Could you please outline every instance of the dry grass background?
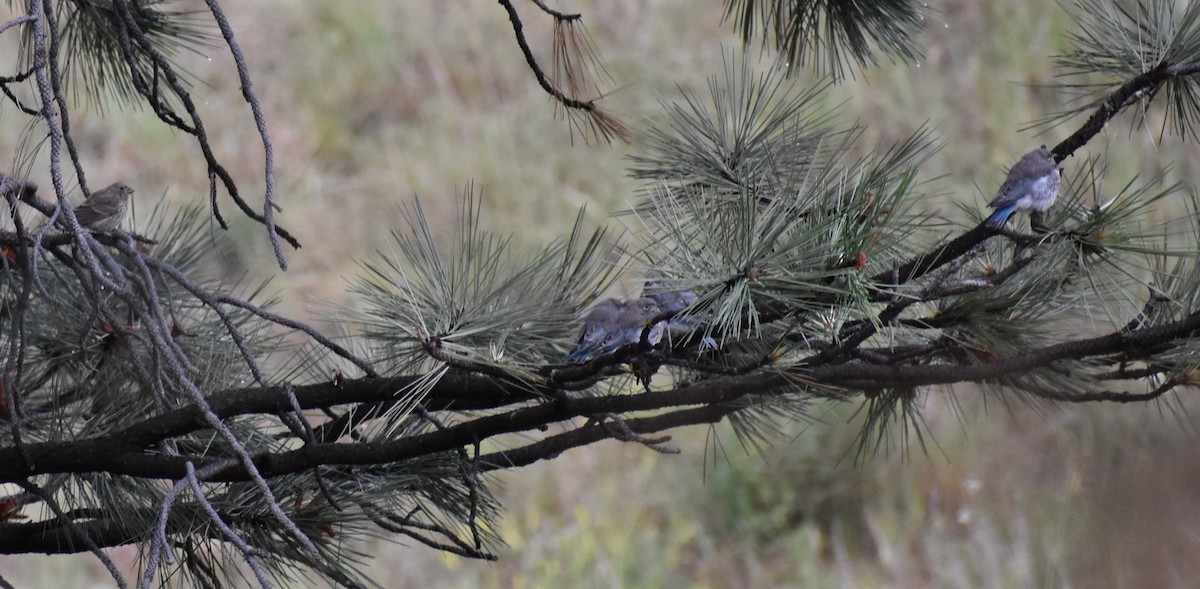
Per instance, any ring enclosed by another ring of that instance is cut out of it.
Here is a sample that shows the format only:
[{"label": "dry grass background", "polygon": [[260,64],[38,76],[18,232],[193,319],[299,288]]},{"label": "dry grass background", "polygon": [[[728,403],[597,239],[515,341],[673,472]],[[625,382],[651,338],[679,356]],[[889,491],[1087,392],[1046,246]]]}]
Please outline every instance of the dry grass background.
[{"label": "dry grass background", "polygon": [[[640,447],[609,442],[496,477],[506,510],[500,531],[509,545],[494,565],[444,556],[420,546],[372,545],[374,577],[384,586],[485,587],[1187,587],[1200,580],[1200,465],[1190,399],[1179,406],[1006,407],[965,388],[927,396],[925,448],[914,441],[855,464],[850,453],[856,422],[849,407],[819,408],[812,423],[798,424],[762,455],[742,450],[726,428],[677,432],[681,456],[662,456]],[[286,313],[311,320],[322,315],[322,302],[345,303],[346,280],[373,248],[387,247],[389,231],[403,226],[398,205],[419,194],[430,215],[448,227],[468,179],[485,195],[486,222],[528,249],[567,230],[578,208],[586,205],[589,224],[608,224],[638,186],[623,174],[629,146],[589,147],[573,141],[523,64],[502,10],[493,3],[452,0],[433,2],[263,0],[226,6],[253,71],[275,142],[282,222],[306,244],[290,255],[291,271],[276,272],[263,232],[227,207],[233,230],[213,232],[227,277],[255,282],[271,276]],[[920,68],[884,65],[834,89],[826,99],[845,103],[842,120],[866,126],[862,150],[901,139],[926,124],[947,146],[925,168],[940,196],[925,205],[954,217],[956,201],[984,205],[1009,164],[1032,145],[1060,140],[1071,126],[1041,136],[1016,129],[1063,105],[1065,97],[1042,87],[1056,75],[1048,56],[1065,50],[1066,15],[1054,3],[1000,0],[949,0],[931,3]],[[702,92],[706,76],[721,72],[721,51],[737,45],[716,1],[614,0],[602,3],[564,3],[564,10],[581,9],[603,60],[620,86],[608,102],[636,131],[682,88]],[[94,188],[120,177],[138,188],[137,203],[145,210],[160,197],[176,202],[202,202],[206,186],[195,148],[142,112],[79,112],[74,119]],[[261,193],[262,156],[228,56],[216,51],[190,61],[218,153],[250,194]],[[1110,183],[1118,187],[1136,172],[1155,174],[1174,162],[1168,177],[1196,181],[1196,148],[1129,127],[1125,117],[1090,147],[1110,155]],[[0,557],[0,572],[17,586],[107,587],[112,583],[91,557]],[[8,106],[0,114],[0,145],[13,154],[24,120]],[[549,25],[526,11],[534,47],[548,48]],[[114,555],[131,568],[137,556],[126,548]]]}]

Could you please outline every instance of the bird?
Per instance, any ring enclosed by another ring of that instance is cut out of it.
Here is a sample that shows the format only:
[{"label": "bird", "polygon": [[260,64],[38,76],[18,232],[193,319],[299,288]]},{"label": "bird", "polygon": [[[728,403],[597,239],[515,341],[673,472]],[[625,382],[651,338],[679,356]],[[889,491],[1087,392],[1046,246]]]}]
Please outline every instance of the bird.
[{"label": "bird", "polygon": [[597,304],[584,319],[584,324],[576,344],[569,354],[569,360],[574,363],[586,362],[594,352],[598,350],[613,328],[618,316],[625,307],[625,303],[615,298],[608,298]]},{"label": "bird", "polygon": [[1012,213],[1017,210],[1033,210],[1044,212],[1052,205],[1057,195],[1060,181],[1060,173],[1053,156],[1047,146],[1043,145],[1027,153],[1012,167],[994,199],[987,206],[998,209],[983,222],[988,226],[995,229],[1003,227]]},{"label": "bird", "polygon": [[[659,314],[672,313],[679,313],[695,304],[698,298],[695,292],[686,289],[676,290],[667,290],[662,283],[663,273],[656,269],[649,272],[643,287],[643,296],[651,298],[657,303]],[[704,325],[703,321],[695,315],[681,316],[676,315],[666,320],[666,333],[672,342],[685,340]],[[701,341],[701,347],[708,349],[715,349],[717,345],[715,340],[706,334]]]},{"label": "bird", "polygon": [[108,232],[117,228],[124,219],[128,208],[129,198],[134,192],[132,188],[120,182],[116,182],[100,190],[94,192],[81,204],[74,209],[75,217],[83,227],[96,232]]},{"label": "bird", "polygon": [[[658,305],[653,298],[643,296],[638,299],[625,302],[612,325],[600,347],[600,353],[609,354],[626,345],[640,343],[643,329],[660,313]],[[661,341],[664,327],[662,323],[656,323],[647,336],[647,344],[656,345]]]},{"label": "bird", "polygon": [[[613,298],[602,301],[593,308],[585,318],[584,325],[576,345],[569,354],[569,361],[573,363],[583,363],[592,358],[609,354],[624,346],[641,342],[642,331],[659,313],[657,304],[650,297],[642,297],[636,300],[624,301]],[[651,345],[656,345],[661,341],[664,328],[658,323],[650,331],[647,336],[647,342]]]},{"label": "bird", "polygon": [[662,283],[662,274],[658,271],[651,271],[647,276],[643,289],[643,296],[653,299],[658,306],[660,313],[678,313],[696,302],[698,296],[691,290],[667,290]]}]

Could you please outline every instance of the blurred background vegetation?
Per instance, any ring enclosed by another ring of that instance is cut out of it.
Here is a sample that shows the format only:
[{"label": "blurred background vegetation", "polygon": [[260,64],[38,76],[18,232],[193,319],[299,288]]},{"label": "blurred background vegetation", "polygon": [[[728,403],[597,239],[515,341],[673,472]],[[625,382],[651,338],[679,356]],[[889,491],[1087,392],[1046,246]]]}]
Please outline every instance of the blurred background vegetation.
[{"label": "blurred background vegetation", "polygon": [[[636,445],[607,442],[496,477],[506,511],[500,531],[508,546],[497,563],[469,561],[416,546],[377,543],[372,575],[385,586],[486,587],[1148,587],[1195,586],[1200,572],[1200,465],[1191,400],[1172,405],[1059,407],[1001,404],[964,387],[926,396],[922,439],[897,433],[879,453],[855,458],[856,416],[851,406],[821,407],[811,423],[795,424],[762,453],[742,448],[727,427],[675,433],[682,456],[663,456]],[[212,230],[226,278],[253,283],[269,278],[286,314],[308,320],[328,319],[330,304],[346,304],[346,285],[367,255],[403,225],[399,205],[419,195],[429,216],[449,228],[468,180],[484,194],[485,223],[529,249],[567,231],[580,206],[592,225],[637,221],[610,218],[639,187],[625,172],[631,145],[589,146],[572,137],[524,64],[503,11],[495,3],[446,0],[437,2],[264,0],[227,3],[226,9],[249,61],[275,144],[282,224],[302,239],[305,248],[290,254],[291,271],[278,273],[263,230],[231,212],[232,231]],[[824,95],[843,121],[866,128],[859,150],[902,140],[926,124],[945,146],[923,169],[937,197],[923,207],[963,222],[957,203],[982,209],[1017,156],[1040,143],[1054,144],[1081,122],[1041,133],[1019,129],[1066,105],[1071,98],[1045,86],[1057,75],[1050,56],[1064,52],[1071,21],[1058,4],[1028,0],[946,0],[929,6],[919,67],[890,65],[857,74]],[[637,133],[684,89],[704,95],[706,77],[721,73],[722,52],[740,45],[717,0],[612,0],[601,3],[560,3],[557,8],[582,11],[594,43],[618,86],[605,103]],[[160,200],[204,203],[207,184],[196,148],[145,112],[79,108],[73,122],[95,188],[121,178],[135,188],[139,216]],[[246,192],[262,194],[262,154],[228,54],[186,56],[216,148]],[[1087,149],[1108,155],[1110,186],[1121,186],[1136,173],[1197,182],[1196,147],[1157,134],[1161,121],[1153,111],[1143,129],[1124,116]],[[105,586],[112,581],[92,556],[0,558],[5,577],[19,586]],[[0,145],[8,156],[34,154],[23,140],[25,118],[7,106],[0,116]],[[521,5],[531,43],[548,64],[550,23]],[[629,275],[614,295],[636,293],[641,277]],[[116,550],[113,558],[133,569],[137,556],[134,550]],[[800,74],[800,84],[816,84],[816,75]]]}]

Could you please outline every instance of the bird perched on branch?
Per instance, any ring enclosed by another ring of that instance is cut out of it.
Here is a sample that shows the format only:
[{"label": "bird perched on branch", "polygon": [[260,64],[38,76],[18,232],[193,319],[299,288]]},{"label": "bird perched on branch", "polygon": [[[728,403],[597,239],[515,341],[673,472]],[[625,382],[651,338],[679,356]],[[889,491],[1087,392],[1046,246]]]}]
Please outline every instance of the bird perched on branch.
[{"label": "bird perched on branch", "polygon": [[1057,195],[1060,181],[1060,174],[1052,153],[1046,146],[1042,146],[1027,153],[1012,167],[994,199],[989,203],[989,207],[998,209],[985,220],[985,224],[996,229],[1003,227],[1012,213],[1018,210],[1033,210],[1044,212],[1052,205]]},{"label": "bird perched on branch", "polygon": [[75,216],[82,226],[92,231],[99,232],[106,232],[111,231],[118,227],[124,219],[128,208],[129,198],[135,191],[120,181],[92,193],[84,202],[74,209]]},{"label": "bird perched on branch", "polygon": [[[643,296],[653,299],[657,304],[659,313],[679,313],[695,304],[698,297],[692,290],[668,290],[664,283],[663,274],[657,270],[652,270],[648,273],[643,289]],[[696,332],[702,331],[706,323],[696,316],[677,316],[667,319],[666,324],[666,333],[672,346],[686,340]],[[701,344],[704,349],[714,349],[718,346],[711,336],[703,335]]]},{"label": "bird perched on branch", "polygon": [[616,319],[625,306],[624,302],[614,298],[609,298],[600,302],[589,312],[584,321],[584,325],[576,344],[569,354],[569,361],[576,363],[584,362],[589,359],[592,354],[600,349],[603,343],[615,326]]},{"label": "bird perched on branch", "polygon": [[[593,357],[610,354],[623,346],[640,342],[642,331],[658,313],[658,307],[654,300],[648,297],[624,302],[612,297],[600,302],[585,317],[584,325],[576,345],[570,353],[569,360],[574,363],[585,362]],[[663,326],[659,324],[652,327],[647,339],[648,344],[655,345],[662,339]]]},{"label": "bird perched on branch", "polygon": [[696,294],[689,290],[670,290],[665,286],[662,274],[655,269],[648,273],[643,288],[643,296],[651,298],[656,302],[661,313],[680,312],[696,302],[697,298]]},{"label": "bird perched on branch", "polygon": [[[653,298],[643,296],[635,300],[627,301],[618,314],[610,331],[601,346],[601,353],[608,354],[623,346],[640,342],[643,330],[659,313],[659,306]],[[653,326],[647,336],[647,343],[654,345],[658,344],[661,340],[664,327],[661,322]]]}]

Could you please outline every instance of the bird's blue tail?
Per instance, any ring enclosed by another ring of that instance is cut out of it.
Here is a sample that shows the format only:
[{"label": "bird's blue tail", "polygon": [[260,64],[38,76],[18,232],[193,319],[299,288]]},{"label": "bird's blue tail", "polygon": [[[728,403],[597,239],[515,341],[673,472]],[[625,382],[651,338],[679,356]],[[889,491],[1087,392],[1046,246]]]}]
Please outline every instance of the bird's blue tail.
[{"label": "bird's blue tail", "polygon": [[984,223],[989,227],[996,229],[1002,228],[1006,223],[1008,219],[1016,209],[1016,204],[999,208],[986,219]]}]

